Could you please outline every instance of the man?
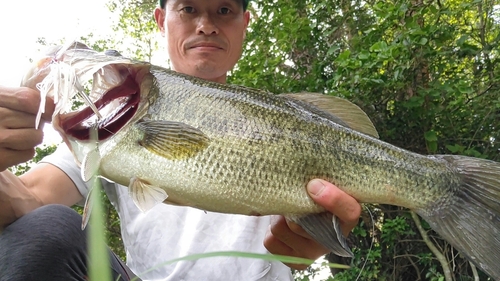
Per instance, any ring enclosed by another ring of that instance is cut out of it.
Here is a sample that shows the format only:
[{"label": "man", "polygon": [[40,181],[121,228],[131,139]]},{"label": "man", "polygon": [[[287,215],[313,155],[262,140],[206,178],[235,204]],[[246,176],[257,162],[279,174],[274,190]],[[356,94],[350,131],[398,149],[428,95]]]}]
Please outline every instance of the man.
[{"label": "man", "polygon": [[[18,178],[4,169],[30,159],[33,154],[33,147],[42,142],[42,131],[33,129],[40,99],[36,90],[23,88],[0,88],[0,172],[0,218],[0,229],[4,229],[0,237],[0,280],[85,280],[86,270],[86,254],[85,233],[79,230],[81,218],[69,208],[60,205],[70,206],[83,201],[88,192],[88,186],[80,179],[79,171],[66,147],[61,145],[55,154],[48,157],[26,174]],[[315,259],[326,253],[326,249],[314,241],[298,226],[288,222],[282,217],[256,217],[211,213],[196,209],[161,204],[146,213],[141,213],[130,199],[125,188],[102,182],[107,194],[120,215],[123,241],[127,251],[127,266],[143,280],[292,280],[290,269],[284,264],[255,259],[223,257],[180,262],[146,271],[162,262],[188,254],[227,250],[288,255]],[[243,43],[250,16],[246,8],[249,0],[162,0],[154,15],[162,35],[166,38],[169,56],[174,70],[204,79],[222,83],[226,83],[226,73],[233,68],[241,55]],[[356,224],[360,213],[360,206],[357,201],[329,183],[319,180],[313,180],[308,185],[310,197],[340,218],[343,232],[346,236]],[[110,252],[115,280],[121,274],[121,280],[129,280],[131,272]],[[48,103],[44,119],[49,120],[54,107]],[[302,270],[305,265],[287,265]]]}]

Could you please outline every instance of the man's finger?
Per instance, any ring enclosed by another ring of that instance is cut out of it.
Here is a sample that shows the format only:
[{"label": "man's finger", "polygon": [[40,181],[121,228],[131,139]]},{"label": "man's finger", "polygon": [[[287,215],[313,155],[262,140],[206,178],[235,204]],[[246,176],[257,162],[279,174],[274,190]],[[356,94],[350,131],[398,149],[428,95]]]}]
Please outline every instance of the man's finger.
[{"label": "man's finger", "polygon": [[36,146],[42,143],[43,139],[43,130],[31,128],[32,129],[18,129],[4,130],[0,136],[0,147],[11,150],[15,151],[19,151],[32,149]]},{"label": "man's finger", "polygon": [[308,239],[312,240],[313,238],[299,225],[291,221],[287,220],[286,221],[289,229],[295,233],[307,239]]},{"label": "man's finger", "polygon": [[[13,110],[27,113],[35,115],[38,113],[40,104],[40,93],[36,90],[24,87],[18,88],[12,88],[4,87],[0,86],[0,107],[7,108]],[[49,121],[51,120],[51,116],[54,110],[55,106],[52,99],[48,98],[45,103],[45,108],[44,113],[42,116],[43,119]]]},{"label": "man's finger", "polygon": [[314,201],[339,218],[341,222],[342,230],[344,235],[347,236],[352,229],[357,225],[361,212],[361,205],[352,197],[332,184],[323,180],[315,179],[308,183],[307,187],[309,194]]},{"label": "man's finger", "polygon": [[32,159],[35,154],[35,150],[33,147],[30,149],[24,150],[18,151],[20,150],[16,150],[4,149],[0,148],[0,153],[1,157],[5,157],[4,158],[0,164],[0,172],[1,172],[12,166],[17,165],[20,163],[23,163]]},{"label": "man's finger", "polygon": [[0,107],[8,108],[14,110],[32,114],[37,114],[39,107],[40,101],[40,97],[39,93],[35,90],[28,88],[14,88],[0,87],[0,93],[1,97],[0,102]]},{"label": "man's finger", "polygon": [[273,222],[271,226],[271,233],[278,238],[284,243],[295,250],[301,250],[299,249],[296,248],[308,243],[310,240],[294,232],[290,229],[286,220],[284,217],[281,216]]},{"label": "man's finger", "polygon": [[[263,243],[265,247],[269,252],[273,254],[280,255],[296,257],[301,257],[297,252],[282,241],[273,234],[271,230],[272,226],[271,225],[267,232]],[[308,265],[302,264],[297,264],[283,263],[287,266],[297,270],[302,270],[306,269]]]},{"label": "man's finger", "polygon": [[[289,248],[293,249],[297,256],[299,256],[311,259],[315,259],[320,256],[328,252],[328,250],[314,240],[310,238],[304,237],[296,232],[306,232],[298,225],[292,223],[292,226],[296,226],[292,230],[289,226],[289,223],[284,217],[280,216],[277,219],[272,221],[270,229],[272,235],[288,246]],[[305,234],[306,237],[310,235]]]},{"label": "man's finger", "polygon": [[264,240],[264,245],[269,252],[276,254],[291,256],[295,255],[295,251],[290,247],[274,235],[271,230],[272,226],[271,225],[267,231],[267,232],[266,236]]},{"label": "man's finger", "polygon": [[15,111],[8,109],[0,107],[0,128],[10,129],[33,128],[35,124],[36,117],[35,115],[19,111]]}]

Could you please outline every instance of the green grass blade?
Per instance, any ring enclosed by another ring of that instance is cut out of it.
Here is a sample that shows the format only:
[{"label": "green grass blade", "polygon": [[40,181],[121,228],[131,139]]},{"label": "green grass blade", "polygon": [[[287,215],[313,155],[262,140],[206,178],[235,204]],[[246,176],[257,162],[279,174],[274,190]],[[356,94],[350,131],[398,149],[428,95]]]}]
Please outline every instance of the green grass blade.
[{"label": "green grass blade", "polygon": [[108,250],[107,249],[104,225],[105,225],[103,214],[103,203],[101,199],[101,191],[102,187],[98,177],[94,176],[92,179],[93,183],[93,190],[91,194],[93,207],[92,208],[92,215],[90,216],[88,232],[89,241],[89,250],[88,273],[90,281],[104,281],[112,279]]},{"label": "green grass blade", "polygon": [[[311,265],[315,261],[313,260],[302,258],[288,256],[267,254],[261,254],[245,252],[235,251],[221,251],[217,252],[213,252],[194,254],[178,258],[162,263],[161,263],[141,274],[140,275],[147,273],[163,266],[175,263],[181,261],[190,261],[199,259],[203,258],[218,257],[236,257],[249,258],[260,259],[270,261],[278,261],[286,263],[303,264]],[[325,265],[334,268],[349,269],[350,267],[346,265],[337,264],[331,263],[325,263]],[[132,281],[137,280],[139,279],[132,279]]]}]

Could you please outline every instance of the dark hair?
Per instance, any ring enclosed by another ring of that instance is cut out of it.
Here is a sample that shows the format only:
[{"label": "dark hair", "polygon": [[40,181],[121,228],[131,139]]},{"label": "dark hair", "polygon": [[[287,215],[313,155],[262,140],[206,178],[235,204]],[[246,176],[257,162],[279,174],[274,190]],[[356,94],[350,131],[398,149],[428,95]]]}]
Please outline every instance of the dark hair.
[{"label": "dark hair", "polygon": [[[250,1],[251,0],[242,0],[243,9],[245,12],[247,8]],[[161,8],[165,8],[166,0],[159,0],[159,4]]]}]

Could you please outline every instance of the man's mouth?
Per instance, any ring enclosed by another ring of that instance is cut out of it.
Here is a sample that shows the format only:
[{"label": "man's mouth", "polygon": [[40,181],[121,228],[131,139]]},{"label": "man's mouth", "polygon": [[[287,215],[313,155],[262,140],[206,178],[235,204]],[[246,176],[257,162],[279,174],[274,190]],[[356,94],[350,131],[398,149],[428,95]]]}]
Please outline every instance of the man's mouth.
[{"label": "man's mouth", "polygon": [[202,50],[207,50],[205,51],[214,50],[222,50],[222,48],[215,47],[211,46],[196,46],[198,47],[194,47],[191,49]]},{"label": "man's mouth", "polygon": [[221,47],[213,45],[199,45],[191,47],[194,48],[209,48],[218,49],[222,49]]},{"label": "man's mouth", "polygon": [[224,49],[221,44],[219,44],[211,42],[200,42],[189,46],[189,49],[195,49],[204,50],[202,49],[211,50],[209,49],[216,50],[222,50]]},{"label": "man's mouth", "polygon": [[118,132],[134,115],[137,110],[140,99],[140,88],[134,79],[129,75],[123,83],[107,91],[101,98],[93,103],[103,117],[99,119],[89,106],[80,111],[66,114],[61,114],[60,121],[60,125],[65,134],[79,140],[90,140],[90,129],[97,128],[97,140],[104,140]]}]

